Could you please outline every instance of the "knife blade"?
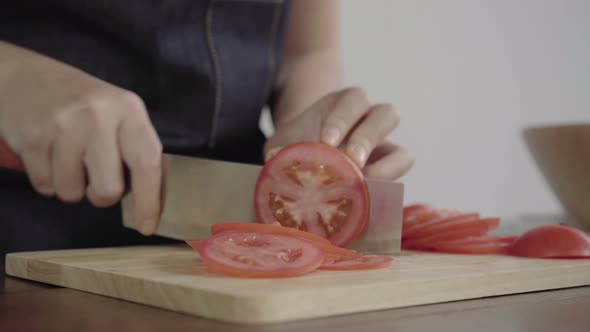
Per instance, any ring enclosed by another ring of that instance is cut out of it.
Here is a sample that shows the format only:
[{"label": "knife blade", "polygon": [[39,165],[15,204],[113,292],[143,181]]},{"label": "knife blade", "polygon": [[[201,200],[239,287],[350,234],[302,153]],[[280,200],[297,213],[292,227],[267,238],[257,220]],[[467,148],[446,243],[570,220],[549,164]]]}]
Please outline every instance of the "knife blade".
[{"label": "knife blade", "polygon": [[[181,240],[204,238],[210,236],[211,224],[226,222],[255,222],[254,201],[254,194],[257,177],[263,166],[170,154],[164,154],[164,165],[162,199],[163,204],[159,225],[155,234],[166,237]],[[398,182],[366,178],[370,201],[369,221],[360,238],[351,245],[353,249],[366,253],[393,254],[401,251],[401,240],[404,185]],[[0,139],[0,167],[24,172],[24,167],[16,155]],[[128,191],[121,201],[122,220],[125,227],[136,229],[132,216],[132,192]]]}]

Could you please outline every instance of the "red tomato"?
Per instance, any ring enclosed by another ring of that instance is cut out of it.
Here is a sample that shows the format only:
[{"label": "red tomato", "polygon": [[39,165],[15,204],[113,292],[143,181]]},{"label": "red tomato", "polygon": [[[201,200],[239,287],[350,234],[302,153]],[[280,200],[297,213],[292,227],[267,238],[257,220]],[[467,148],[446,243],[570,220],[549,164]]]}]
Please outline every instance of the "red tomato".
[{"label": "red tomato", "polygon": [[24,166],[20,159],[17,156],[9,147],[4,140],[0,139],[0,168],[5,168],[14,170],[19,171],[24,171]]},{"label": "red tomato", "polygon": [[211,227],[211,234],[214,235],[226,231],[245,231],[261,233],[282,234],[296,236],[315,242],[319,242],[330,243],[327,239],[308,232],[301,231],[293,228],[283,227],[278,223],[266,224],[243,222],[229,222],[225,223],[213,224]]},{"label": "red tomato", "polygon": [[416,238],[406,239],[403,240],[403,247],[407,249],[423,249],[432,248],[432,246],[441,241],[447,241],[461,239],[469,237],[476,237],[485,235],[490,231],[496,228],[499,224],[499,219],[495,218],[487,218],[474,221],[466,222],[459,222],[444,226],[428,235]]},{"label": "red tomato", "polygon": [[561,225],[542,225],[534,228],[526,232],[515,241],[509,248],[508,253],[515,256],[543,258],[590,258],[590,236],[586,233],[573,227]]},{"label": "red tomato", "polygon": [[456,230],[465,227],[477,227],[496,228],[499,223],[499,219],[495,218],[479,218],[479,214],[475,213],[470,213],[466,214],[455,214],[435,220],[417,225],[408,229],[404,234],[405,238],[410,239],[423,237],[438,233],[445,232],[451,230]]},{"label": "red tomato", "polygon": [[324,255],[322,251],[310,242],[293,236],[247,232],[237,232],[229,231],[212,236],[198,245],[197,249],[205,266],[211,271],[230,276],[249,278],[274,278],[300,276],[316,270],[324,261]]},{"label": "red tomato", "polygon": [[345,247],[358,238],[368,220],[369,212],[369,196],[362,172],[344,153],[337,149],[321,143],[297,143],[283,148],[267,162],[260,173],[255,190],[255,209],[258,223],[266,223],[279,222],[282,226],[290,227],[309,232],[328,239],[334,245]]},{"label": "red tomato", "polygon": [[241,231],[271,234],[275,234],[298,237],[309,241],[321,249],[324,253],[328,255],[348,257],[359,257],[360,254],[351,250],[333,245],[326,239],[311,233],[288,227],[284,227],[277,223],[270,224],[244,223],[237,222],[235,223],[227,223],[215,224],[211,226],[212,235],[227,231]]},{"label": "red tomato", "polygon": [[391,256],[377,255],[368,255],[366,256],[361,256],[356,258],[352,258],[326,259],[323,264],[318,268],[321,270],[358,270],[377,269],[384,268],[390,266],[393,259]]},{"label": "red tomato", "polygon": [[403,228],[402,230],[403,234],[406,230],[417,226],[418,225],[436,220],[447,217],[454,213],[449,210],[423,210],[417,212],[414,214],[403,220]]},{"label": "red tomato", "polygon": [[429,211],[434,209],[431,205],[423,203],[417,203],[409,205],[408,205],[403,208],[403,219],[405,220],[420,212]]},{"label": "red tomato", "polygon": [[204,240],[201,240],[196,239],[192,240],[187,240],[185,241],[189,246],[195,250],[197,250],[201,244],[202,244]]},{"label": "red tomato", "polygon": [[518,238],[514,236],[504,237],[483,236],[479,237],[473,237],[449,241],[441,241],[432,245],[433,249],[439,252],[452,253],[475,254],[505,254],[508,247]]}]

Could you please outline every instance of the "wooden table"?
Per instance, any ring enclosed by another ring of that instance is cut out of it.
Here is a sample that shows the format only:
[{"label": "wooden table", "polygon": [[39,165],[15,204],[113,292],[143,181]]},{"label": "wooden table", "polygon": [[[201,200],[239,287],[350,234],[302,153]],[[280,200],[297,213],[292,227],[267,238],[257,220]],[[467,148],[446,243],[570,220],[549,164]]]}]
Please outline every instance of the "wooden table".
[{"label": "wooden table", "polygon": [[229,331],[242,332],[259,331],[263,332],[320,331],[324,332],[347,331],[377,332],[386,331],[476,331],[480,332],[517,331],[590,331],[590,286],[551,291],[473,300],[349,315],[324,319],[302,321],[284,324],[257,326],[242,326],[222,323],[74,290],[50,286],[6,276],[4,272],[4,257],[0,257],[0,331],[114,331]]}]

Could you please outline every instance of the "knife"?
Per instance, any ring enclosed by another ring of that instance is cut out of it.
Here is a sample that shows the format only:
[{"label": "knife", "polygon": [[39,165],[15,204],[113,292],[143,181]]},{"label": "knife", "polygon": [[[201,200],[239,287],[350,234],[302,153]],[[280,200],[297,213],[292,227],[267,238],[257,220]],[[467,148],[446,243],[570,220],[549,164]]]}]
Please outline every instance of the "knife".
[{"label": "knife", "polygon": [[[210,226],[216,223],[231,222],[255,222],[254,195],[257,178],[263,166],[257,165],[169,154],[164,154],[164,165],[162,198],[163,202],[160,222],[155,234],[166,237],[181,240],[205,238],[210,236]],[[400,252],[404,185],[398,182],[366,178],[370,202],[369,222],[358,239],[351,244],[351,248],[366,253],[392,254]],[[24,167],[16,155],[0,139],[0,167],[24,172]],[[125,227],[136,229],[132,217],[132,192],[128,191],[121,200],[122,221]]]}]

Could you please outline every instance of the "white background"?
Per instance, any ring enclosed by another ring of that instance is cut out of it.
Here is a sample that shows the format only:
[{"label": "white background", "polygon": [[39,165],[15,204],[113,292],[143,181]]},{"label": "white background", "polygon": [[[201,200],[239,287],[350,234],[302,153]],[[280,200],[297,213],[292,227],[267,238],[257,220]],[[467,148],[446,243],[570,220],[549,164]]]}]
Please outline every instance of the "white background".
[{"label": "white background", "polygon": [[561,208],[530,157],[521,136],[522,128],[532,125],[580,122],[590,122],[590,0],[342,0],[342,48],[348,83],[366,88],[375,102],[387,101],[395,104],[402,114],[402,124],[392,138],[416,151],[417,161],[411,172],[400,180],[406,184],[406,202],[425,201],[441,207],[480,211],[484,214],[513,217],[531,214],[560,213]]}]

